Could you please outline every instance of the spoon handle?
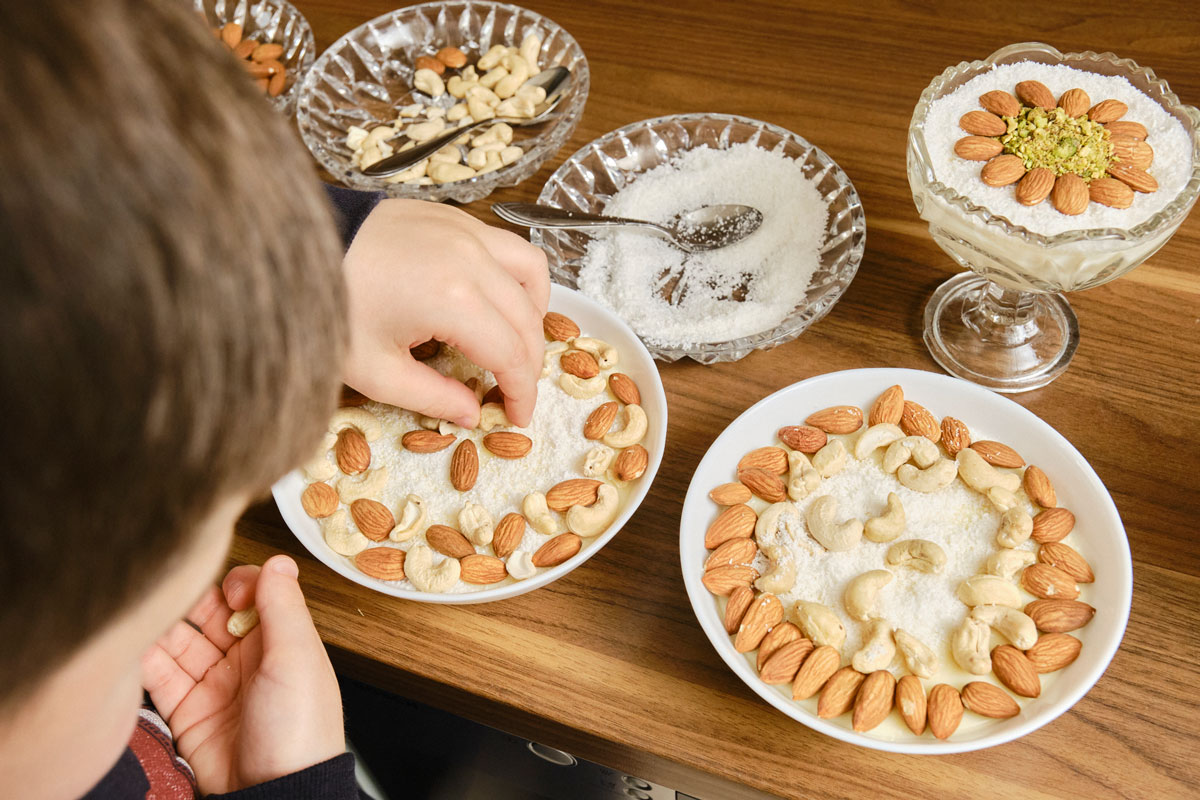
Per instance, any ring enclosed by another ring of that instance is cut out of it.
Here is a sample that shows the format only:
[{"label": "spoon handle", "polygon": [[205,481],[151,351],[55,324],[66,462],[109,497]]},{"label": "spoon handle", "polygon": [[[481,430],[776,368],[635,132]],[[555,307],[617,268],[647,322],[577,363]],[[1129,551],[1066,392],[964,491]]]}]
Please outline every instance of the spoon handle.
[{"label": "spoon handle", "polygon": [[494,119],[476,121],[464,126],[450,129],[446,132],[410,149],[398,152],[363,169],[363,174],[372,177],[386,177],[401,172],[431,155],[469,131],[486,123],[495,123]]},{"label": "spoon handle", "polygon": [[505,202],[493,204],[491,208],[496,215],[511,223],[533,227],[566,229],[599,227],[638,226],[654,228],[670,235],[670,231],[657,224],[640,220],[591,214],[537,204]]}]

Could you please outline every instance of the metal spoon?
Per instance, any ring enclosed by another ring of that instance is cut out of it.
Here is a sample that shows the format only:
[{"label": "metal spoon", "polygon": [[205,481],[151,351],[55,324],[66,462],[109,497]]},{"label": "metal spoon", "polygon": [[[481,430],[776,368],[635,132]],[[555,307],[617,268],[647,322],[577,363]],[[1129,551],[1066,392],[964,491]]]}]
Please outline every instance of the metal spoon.
[{"label": "metal spoon", "polygon": [[525,85],[541,86],[546,92],[546,99],[535,108],[533,118],[496,117],[475,121],[465,126],[454,128],[426,142],[383,159],[362,170],[363,174],[372,177],[385,177],[401,172],[431,155],[469,131],[482,125],[489,125],[502,122],[514,127],[521,127],[541,124],[551,118],[551,113],[566,94],[570,86],[571,70],[562,66],[555,66],[542,71],[528,80]]},{"label": "metal spoon", "polygon": [[678,247],[688,253],[708,251],[733,244],[744,239],[756,231],[762,223],[763,215],[759,210],[751,206],[732,204],[704,206],[678,214],[664,225],[647,221],[570,211],[550,206],[522,203],[497,203],[492,205],[493,212],[506,221],[531,227],[572,229],[579,228],[634,226],[647,228],[666,236]]}]

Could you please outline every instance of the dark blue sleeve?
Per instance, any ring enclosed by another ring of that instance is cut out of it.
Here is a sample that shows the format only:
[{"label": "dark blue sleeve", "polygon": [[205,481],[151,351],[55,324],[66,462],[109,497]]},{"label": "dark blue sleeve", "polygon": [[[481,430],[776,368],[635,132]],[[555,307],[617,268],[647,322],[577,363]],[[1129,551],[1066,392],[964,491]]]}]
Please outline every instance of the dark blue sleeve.
[{"label": "dark blue sleeve", "polygon": [[228,793],[207,795],[207,800],[371,800],[367,795],[360,793],[355,777],[354,756],[348,752],[292,774],[244,789]]},{"label": "dark blue sleeve", "polygon": [[326,183],[325,188],[335,211],[335,217],[344,248],[348,248],[354,236],[365,219],[374,208],[385,196],[383,192],[372,192],[355,190]]}]

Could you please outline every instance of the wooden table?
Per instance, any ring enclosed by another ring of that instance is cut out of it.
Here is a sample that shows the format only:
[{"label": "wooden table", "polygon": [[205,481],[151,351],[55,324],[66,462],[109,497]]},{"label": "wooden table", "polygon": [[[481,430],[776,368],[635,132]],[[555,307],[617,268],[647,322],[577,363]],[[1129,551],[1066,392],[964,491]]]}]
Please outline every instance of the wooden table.
[{"label": "wooden table", "polygon": [[[856,280],[828,317],[791,344],[716,367],[685,363],[661,366],[671,411],[667,456],[646,501],[615,540],[574,573],[542,590],[489,606],[448,607],[401,602],[349,583],[308,556],[269,504],[254,508],[239,525],[233,560],[258,563],[279,550],[297,557],[315,620],[343,672],[705,799],[749,796],[966,797],[1179,797],[1200,795],[1200,482],[1200,213],[1194,213],[1160,254],[1120,280],[1072,297],[1083,340],[1069,371],[1049,387],[1013,398],[1057,428],[1087,457],[1113,494],[1127,528],[1134,560],[1134,602],[1125,641],[1105,675],[1088,695],[1063,717],[1015,743],[976,753],[927,759],[893,755],[848,746],[795,723],[757,698],[721,662],[694,619],[681,579],[677,545],[679,512],[690,476],[712,439],[743,410],[770,392],[809,376],[854,367],[894,366],[938,370],[920,340],[921,312],[931,290],[956,270],[932,241],[911,200],[904,169],[906,128],[920,91],[947,65],[982,57],[1008,43],[1040,39],[1065,50],[1110,50],[1151,67],[1187,102],[1200,105],[1200,15],[1191,1],[1107,4],[873,2],[864,6],[785,2],[528,1],[578,38],[594,72],[584,120],[565,148],[525,185],[495,193],[489,200],[531,200],[561,160],[592,138],[633,121],[674,112],[722,111],[764,119],[800,133],[835,158],[858,186],[868,218],[867,251]],[[296,0],[315,28],[318,48],[394,5],[386,0]],[[486,200],[467,209],[491,222]]]}]

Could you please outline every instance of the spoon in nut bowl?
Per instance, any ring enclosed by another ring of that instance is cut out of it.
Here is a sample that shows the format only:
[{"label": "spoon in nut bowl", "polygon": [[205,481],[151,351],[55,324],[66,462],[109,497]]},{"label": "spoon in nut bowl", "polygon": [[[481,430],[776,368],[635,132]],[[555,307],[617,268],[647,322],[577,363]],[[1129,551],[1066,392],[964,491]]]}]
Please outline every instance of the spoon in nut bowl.
[{"label": "spoon in nut bowl", "polygon": [[514,127],[524,127],[543,123],[552,118],[552,112],[565,96],[571,84],[571,74],[569,68],[557,66],[543,70],[527,80],[523,86],[540,87],[546,91],[546,99],[534,108],[534,114],[531,118],[499,116],[475,121],[464,126],[454,128],[421,144],[383,159],[362,170],[363,174],[370,177],[385,177],[399,173],[421,161],[475,128],[502,122]]},{"label": "spoon in nut bowl", "polygon": [[543,228],[572,229],[578,228],[643,227],[665,236],[686,253],[696,253],[724,247],[741,241],[756,231],[764,220],[762,212],[751,206],[736,204],[709,205],[679,213],[663,224],[640,220],[583,213],[544,205],[521,203],[497,203],[492,205],[493,212],[502,219],[515,224]]}]

